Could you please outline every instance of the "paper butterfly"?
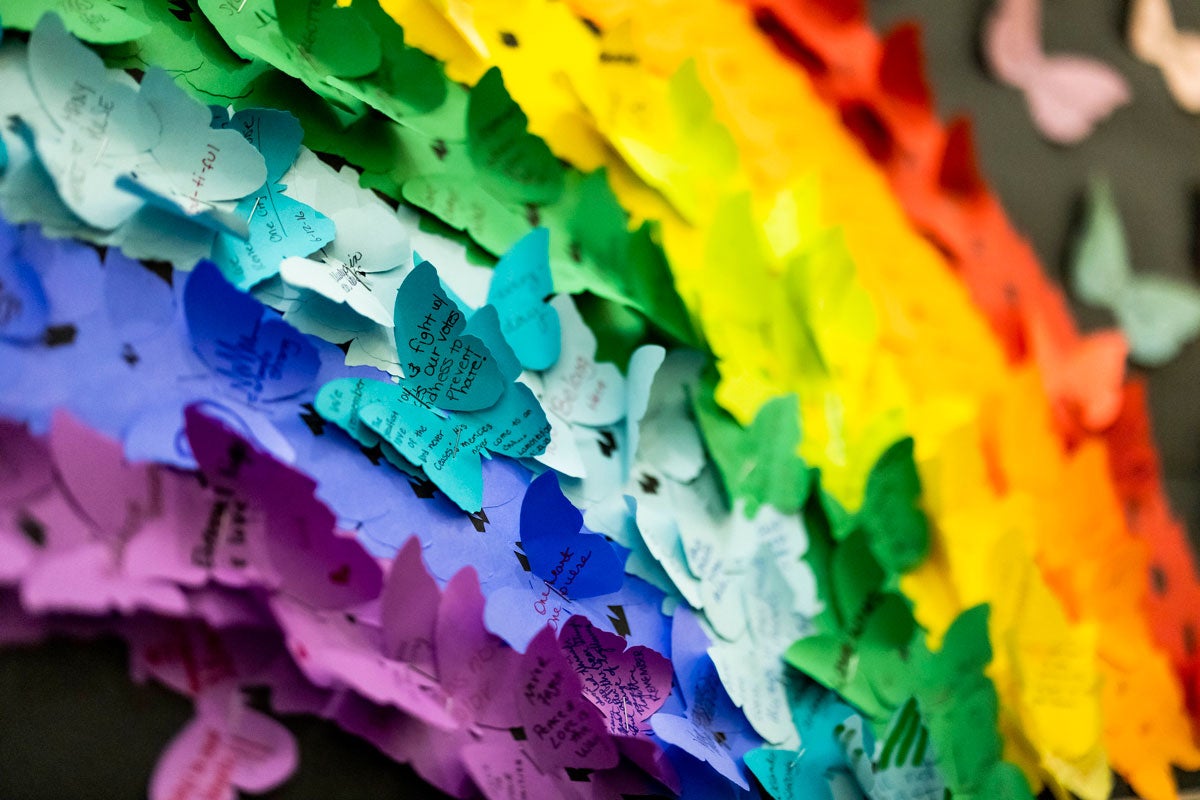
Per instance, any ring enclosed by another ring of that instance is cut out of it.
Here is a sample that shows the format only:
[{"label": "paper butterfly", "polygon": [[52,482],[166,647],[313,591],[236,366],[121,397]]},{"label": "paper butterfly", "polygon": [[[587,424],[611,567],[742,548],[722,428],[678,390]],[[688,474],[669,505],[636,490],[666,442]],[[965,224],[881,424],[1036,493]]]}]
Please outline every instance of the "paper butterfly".
[{"label": "paper butterfly", "polygon": [[271,609],[285,635],[287,646],[296,665],[314,685],[339,692],[348,689],[374,704],[397,708],[426,724],[445,729],[454,725],[446,711],[444,695],[433,676],[425,674],[407,662],[390,658],[381,651],[381,631],[353,614],[322,611],[285,596],[277,596],[271,600]]},{"label": "paper butterfly", "polygon": [[312,344],[300,333],[249,295],[230,285],[210,262],[202,262],[188,278],[183,297],[189,331],[196,353],[215,374],[224,378],[226,389],[247,404],[278,400],[296,395],[313,383],[320,366],[319,358]]},{"label": "paper butterfly", "polygon": [[234,212],[246,221],[249,228],[248,239],[220,233],[213,247],[212,259],[231,282],[240,289],[246,290],[277,273],[282,260],[290,256],[308,256],[335,238],[333,222],[311,207],[284,194],[286,186],[279,183],[296,158],[304,134],[299,123],[290,113],[263,109],[250,109],[238,112],[220,126],[237,131],[262,154],[266,165],[266,180],[259,190],[239,201]]},{"label": "paper butterfly", "polygon": [[[895,683],[905,675],[900,654],[909,644],[915,630],[903,596],[883,589],[884,573],[872,556],[865,532],[856,531],[835,546],[829,562],[830,578],[836,588],[832,602],[827,605],[825,618],[828,622],[819,633],[798,639],[787,649],[785,660],[853,703],[872,719],[886,718],[905,698],[909,687]],[[838,653],[855,653],[852,659],[839,658]]]},{"label": "paper butterfly", "polygon": [[466,231],[475,242],[492,253],[502,254],[534,226],[527,217],[533,208],[557,202],[564,193],[564,169],[544,141],[526,131],[526,115],[507,93],[498,69],[492,68],[472,87],[467,98],[465,127],[440,125],[438,135],[412,133],[414,152],[437,153],[406,168],[399,180],[404,200],[433,214],[454,229]]},{"label": "paper butterfly", "polygon": [[660,713],[651,718],[654,733],[668,743],[678,746],[710,766],[725,778],[746,790],[750,787],[734,759],[742,753],[730,752],[733,746],[760,741],[726,693],[707,650],[709,641],[695,614],[684,606],[676,611],[672,622],[671,643],[672,660],[685,705],[683,715]]},{"label": "paper butterfly", "polygon": [[647,735],[651,732],[647,720],[661,708],[671,691],[673,670],[667,658],[650,648],[639,645],[627,647],[624,638],[596,627],[585,616],[577,615],[568,619],[560,634],[559,643],[583,684],[583,693],[605,715],[610,733],[625,736]]},{"label": "paper butterfly", "polygon": [[522,657],[484,626],[485,601],[475,569],[467,567],[458,571],[445,586],[434,626],[434,651],[439,679],[447,696],[448,708],[452,716],[476,728],[510,728],[518,724],[517,700],[509,681]]},{"label": "paper butterfly", "polygon": [[448,88],[440,63],[430,55],[405,43],[404,31],[379,5],[378,0],[357,0],[353,7],[369,24],[381,44],[381,62],[377,70],[360,78],[339,77],[336,73],[322,75],[325,82],[353,98],[367,104],[395,121],[404,123],[439,107],[447,100]]},{"label": "paper butterfly", "polygon": [[496,197],[519,203],[540,205],[554,203],[563,192],[564,170],[546,143],[526,130],[527,118],[507,92],[500,70],[493,67],[482,76],[471,91],[466,116],[468,154],[478,173],[480,185]]},{"label": "paper butterfly", "polygon": [[917,800],[943,800],[946,791],[944,782],[936,766],[936,756],[930,745],[928,730],[922,721],[915,699],[910,699],[891,720],[875,764],[872,784],[869,793],[873,800],[901,800],[908,797]]},{"label": "paper butterfly", "polygon": [[151,471],[146,465],[125,463],[119,444],[84,425],[62,411],[55,413],[49,437],[49,448],[57,478],[54,496],[42,499],[34,507],[41,526],[41,542],[21,580],[21,603],[32,613],[67,612],[91,614],[149,612],[174,615],[185,613],[188,605],[180,589],[157,576],[138,574],[125,550],[126,540],[142,527],[152,506]]},{"label": "paper butterfly", "polygon": [[760,748],[746,754],[745,763],[770,796],[779,800],[835,800],[832,785],[835,774],[863,775],[869,784],[873,738],[860,717],[834,694],[809,685],[803,688],[797,710],[793,708],[805,747],[800,751]]},{"label": "paper butterfly", "polygon": [[118,179],[117,186],[171,212],[243,238],[247,236],[249,228],[245,216],[233,213],[236,202],[260,187],[267,177],[264,159],[251,143],[234,131],[210,128],[212,112],[189,97],[162,69],[151,69],[143,78],[140,95],[162,121],[162,136],[136,171]]},{"label": "paper butterfly", "polygon": [[80,39],[96,44],[113,44],[125,42],[148,35],[151,29],[145,24],[129,14],[126,7],[118,0],[95,0],[86,4],[74,3],[64,3],[59,0],[1,0],[0,13],[6,26],[23,30],[32,30],[44,15],[51,12],[61,17],[66,29]]},{"label": "paper butterfly", "polygon": [[549,429],[543,418],[538,417],[532,396],[525,387],[517,386],[507,390],[499,403],[481,412],[458,412],[446,418],[416,402],[401,388],[389,383],[357,379],[341,379],[322,386],[314,404],[319,414],[341,427],[366,447],[380,445],[385,456],[400,469],[411,471],[408,463],[424,467],[430,480],[463,510],[479,510],[483,499],[480,457],[487,453],[499,453],[517,457],[528,456],[545,445]]},{"label": "paper butterfly", "polygon": [[622,464],[624,457],[623,448],[619,448],[617,423],[624,419],[626,408],[626,391],[625,378],[614,364],[596,361],[596,338],[583,319],[570,295],[559,295],[549,303],[556,313],[561,339],[560,353],[556,362],[541,374],[528,379],[544,408],[554,430],[551,443],[539,461],[561,473],[578,478],[587,477],[586,461],[581,443],[604,441],[603,455]]},{"label": "paper butterfly", "polygon": [[107,70],[99,56],[70,35],[56,15],[45,14],[30,36],[28,68],[33,89],[40,102],[42,114],[24,120],[33,135],[33,145],[64,203],[85,223],[104,230],[113,230],[135,213],[143,200],[116,187],[118,177],[132,171],[144,155],[160,141],[161,123],[150,102],[139,93],[137,85],[124,72]]},{"label": "paper butterfly", "polygon": [[[396,293],[412,262],[410,231],[415,226],[391,209],[375,194],[358,186],[358,174],[346,167],[337,172],[309,153],[303,153],[293,169],[291,190],[299,198],[320,203],[336,226],[336,237],[309,258],[292,257],[282,260],[279,273],[286,286],[276,304],[285,310],[285,319],[300,330],[339,344],[367,335],[384,343],[390,343]],[[263,294],[277,287],[264,284]]]},{"label": "paper butterfly", "polygon": [[315,401],[316,410],[368,448],[382,443],[384,455],[403,470],[406,462],[424,468],[433,482],[455,503],[467,511],[478,511],[483,498],[479,456],[494,452],[521,459],[544,452],[550,428],[531,390],[513,382],[521,367],[503,338],[496,309],[487,305],[474,314],[469,322],[439,280],[434,266],[424,261],[407,276],[397,293],[394,317],[396,342],[405,375],[398,384],[359,380],[339,380],[323,386]]},{"label": "paper butterfly", "polygon": [[557,311],[547,302],[553,293],[549,257],[549,232],[540,226],[518,241],[496,264],[488,294],[488,303],[497,309],[504,337],[525,369],[546,370],[558,360],[561,341],[561,333]]},{"label": "paper butterfly", "polygon": [[491,351],[478,336],[463,333],[467,326],[466,317],[442,287],[436,271],[429,262],[423,262],[414,269],[405,280],[396,299],[395,320],[396,343],[404,372],[401,386],[408,397],[427,408],[449,411],[470,411],[484,409],[494,404],[504,390],[504,378]]},{"label": "paper butterfly", "polygon": [[1110,184],[1098,178],[1090,184],[1086,215],[1071,264],[1070,279],[1075,295],[1085,302],[1110,309],[1128,339],[1132,361],[1148,366],[1162,366],[1177,356],[1185,344],[1200,334],[1200,287],[1163,275],[1134,273],[1124,232]]},{"label": "paper butterfly", "polygon": [[547,586],[559,594],[572,599],[608,594],[620,588],[624,577],[622,560],[603,536],[582,531],[583,519],[581,512],[564,497],[559,487],[556,473],[549,471],[536,478],[530,485],[523,500],[520,513],[521,544],[533,573],[546,582]]},{"label": "paper butterfly", "polygon": [[[530,755],[542,770],[552,772],[562,768],[604,769],[616,766],[620,758],[615,743],[608,731],[603,715],[584,695],[582,682],[563,653],[552,629],[546,627],[529,643],[513,681],[517,696],[518,713],[529,741]],[[561,746],[569,741],[571,746]]]},{"label": "paper butterfly", "polygon": [[1074,55],[1048,55],[1044,52],[1040,28],[1041,0],[998,0],[985,24],[983,42],[984,53],[992,70],[1002,81],[1023,91],[1034,123],[1044,137],[1061,144],[1073,144],[1085,139],[1099,122],[1130,101],[1132,95],[1124,78],[1110,67],[1096,60]]},{"label": "paper butterfly", "polygon": [[389,658],[407,662],[431,676],[436,672],[434,660],[434,625],[441,594],[436,583],[425,568],[421,558],[420,540],[411,536],[399,550],[392,562],[381,598],[381,610],[380,614],[384,654]]},{"label": "paper butterfly", "polygon": [[256,794],[265,792],[283,783],[295,770],[298,760],[298,746],[290,731],[278,721],[246,706],[239,696],[215,690],[197,698],[196,716],[172,741],[162,755],[151,777],[149,793],[150,800],[161,800],[196,795],[196,786],[202,786],[204,796],[216,800],[236,800],[240,790]]},{"label": "paper butterfly", "polygon": [[1180,31],[1175,25],[1169,0],[1133,0],[1129,17],[1128,36],[1132,50],[1142,60],[1159,67],[1169,90],[1179,105],[1190,113],[1200,113],[1200,34],[1190,31]]},{"label": "paper butterfly", "polygon": [[170,472],[162,477],[168,489],[165,516],[175,526],[141,531],[124,553],[139,574],[169,579],[196,588],[212,581],[232,587],[254,586],[301,599],[309,606],[320,608],[345,608],[378,596],[383,582],[379,565],[354,539],[337,531],[332,511],[315,497],[316,482],[254,447],[223,424],[192,406],[185,410],[186,435],[204,481],[202,485]]},{"label": "paper butterfly", "polygon": [[[235,50],[241,50],[300,80],[329,102],[329,107],[347,126],[364,113],[365,105],[328,81],[328,77],[356,78],[370,74],[380,66],[382,55],[379,37],[357,7],[340,5],[333,0],[302,2],[282,1],[275,3],[258,3],[276,12],[276,23],[242,32],[226,18],[219,30]],[[234,17],[252,17],[242,3]]]}]

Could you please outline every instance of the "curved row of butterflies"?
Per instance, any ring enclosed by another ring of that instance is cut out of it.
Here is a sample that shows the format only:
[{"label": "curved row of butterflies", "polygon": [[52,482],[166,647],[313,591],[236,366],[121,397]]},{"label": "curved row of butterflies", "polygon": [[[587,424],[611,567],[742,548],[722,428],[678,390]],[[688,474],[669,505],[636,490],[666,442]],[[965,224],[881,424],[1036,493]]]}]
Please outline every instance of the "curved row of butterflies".
[{"label": "curved row of butterflies", "polygon": [[[552,295],[547,232],[535,228],[490,270],[474,265],[465,246],[423,229],[416,215],[359,188],[354,170],[334,170],[301,146],[301,125],[282,111],[203,109],[154,69],[138,81],[105,65],[47,15],[24,43],[8,41],[0,53],[4,116],[13,122],[0,196],[3,217],[42,226],[0,224],[1,416],[0,461],[10,479],[0,492],[5,641],[60,631],[114,630],[130,640],[135,670],[195,697],[198,715],[166,751],[152,782],[153,797],[222,796],[274,787],[295,767],[295,746],[286,730],[242,701],[246,686],[269,686],[274,710],[319,713],[369,740],[451,795],[616,797],[652,793],[752,795],[747,766],[775,797],[842,795],[941,798],[946,792],[928,734],[911,700],[881,706],[885,734],[878,742],[858,711],[784,666],[778,655],[811,631],[823,603],[803,554],[808,542],[800,517],[727,510],[690,410],[700,356],[646,344],[633,351],[624,372],[596,358],[597,341],[570,297]],[[186,264],[208,257],[190,273],[146,267],[133,257]],[[104,253],[44,233],[112,246]],[[936,685],[964,684],[953,669]],[[985,617],[971,629],[986,642]]]},{"label": "curved row of butterflies", "polygon": [[[255,689],[276,713],[320,715],[368,741],[453,796],[522,797],[540,791],[551,797],[754,796],[735,758],[743,758],[774,797],[833,797],[831,786],[844,782],[836,797],[943,797],[924,726],[912,700],[902,706],[878,744],[855,711],[815,684],[794,682],[787,699],[806,750],[766,749],[722,688],[702,619],[683,605],[668,619],[656,612],[629,615],[609,605],[626,629],[639,628],[672,657],[603,629],[584,613],[540,629],[519,652],[493,633],[486,624],[485,573],[466,565],[443,582],[430,573],[419,537],[408,538],[386,565],[335,528],[333,515],[313,494],[315,483],[245,440],[196,405],[186,411],[186,438],[198,464],[194,472],[126,461],[118,444],[60,411],[45,437],[33,437],[23,425],[0,421],[0,461],[9,477],[0,496],[0,599],[5,611],[4,642],[31,642],[52,634],[118,634],[128,641],[135,680],[153,679],[195,700],[195,718],[169,743],[152,775],[149,797],[235,797],[238,791],[260,793],[282,784],[297,766],[297,744],[287,727],[246,703],[246,690]],[[549,472],[531,483],[519,508],[523,532],[550,514],[579,515],[555,490]],[[939,681],[946,692],[958,677],[952,670]],[[712,769],[730,781],[717,784]]]},{"label": "curved row of butterflies", "polygon": [[[775,797],[830,790],[831,781],[851,779],[858,795],[884,800],[915,786],[932,799],[945,791],[914,702],[902,703],[879,743],[856,710],[784,667],[777,655],[810,630],[820,608],[800,520],[762,508],[752,517],[725,511],[682,395],[696,359],[652,346],[635,354],[625,377],[575,351],[557,408],[569,412],[569,396],[614,402],[587,374],[624,386],[617,427],[572,426],[600,464],[621,451],[635,454],[626,464],[575,481],[504,458],[480,466],[478,453],[461,445],[449,457],[466,460],[483,488],[477,510],[467,515],[436,488],[438,450],[408,458],[438,436],[466,438],[455,421],[505,403],[488,399],[496,381],[516,369],[493,310],[463,316],[428,261],[409,271],[398,292],[397,319],[410,326],[412,351],[474,353],[441,387],[427,377],[391,383],[344,364],[342,351],[296,331],[205,263],[172,284],[112,248],[102,259],[86,245],[46,240],[33,227],[0,227],[4,299],[17,312],[0,330],[0,357],[14,380],[0,391],[0,413],[28,424],[0,424],[0,464],[9,477],[0,496],[5,641],[113,629],[130,640],[136,676],[153,678],[196,698],[197,718],[171,743],[152,779],[152,797],[175,797],[184,785],[219,788],[211,797],[274,787],[295,767],[295,746],[285,728],[244,704],[241,688],[266,686],[275,712],[321,714],[369,740],[447,793],[507,798],[511,784],[566,797],[685,792],[689,785],[735,797],[751,790],[742,760]],[[588,524],[562,491],[610,496],[589,506]],[[325,428],[321,411],[361,437],[361,447]],[[412,443],[394,435],[398,424],[430,430]],[[559,328],[587,331],[566,302]],[[471,436],[504,418],[466,423]],[[436,412],[446,401],[483,409]],[[146,461],[127,461],[130,452],[158,453]]]}]

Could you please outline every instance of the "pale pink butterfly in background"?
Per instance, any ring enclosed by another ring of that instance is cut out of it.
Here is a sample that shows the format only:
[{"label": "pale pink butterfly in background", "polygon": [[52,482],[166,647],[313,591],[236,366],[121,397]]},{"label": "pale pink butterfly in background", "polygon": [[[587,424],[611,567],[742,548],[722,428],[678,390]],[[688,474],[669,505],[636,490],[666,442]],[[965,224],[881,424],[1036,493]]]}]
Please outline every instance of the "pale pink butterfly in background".
[{"label": "pale pink butterfly in background", "polygon": [[1044,137],[1059,144],[1073,144],[1081,141],[1091,133],[1098,123],[1131,100],[1131,92],[1125,79],[1111,67],[1095,59],[1074,55],[1048,55],[1044,50],[1041,34],[1041,0],[997,0],[984,25],[983,50],[992,72],[1002,81],[1023,91],[1034,124]]},{"label": "pale pink butterfly in background", "polygon": [[1130,7],[1128,34],[1130,46],[1139,59],[1159,67],[1170,92],[1180,107],[1191,113],[1200,113],[1200,34],[1176,29],[1169,0],[1134,0]]}]

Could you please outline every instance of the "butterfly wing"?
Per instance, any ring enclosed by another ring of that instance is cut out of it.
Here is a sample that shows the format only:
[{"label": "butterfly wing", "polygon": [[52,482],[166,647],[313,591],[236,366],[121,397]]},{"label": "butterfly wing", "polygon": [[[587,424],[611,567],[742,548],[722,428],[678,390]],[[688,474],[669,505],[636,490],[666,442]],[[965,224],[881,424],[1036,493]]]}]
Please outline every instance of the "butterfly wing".
[{"label": "butterfly wing", "polygon": [[1106,180],[1097,178],[1090,182],[1086,214],[1071,263],[1070,278],[1072,288],[1077,297],[1092,305],[1111,307],[1120,295],[1132,272],[1127,243],[1110,184]]},{"label": "butterfly wing", "polygon": [[1108,65],[1094,59],[1068,55],[1047,57],[1030,76],[1025,86],[1027,102],[1035,125],[1046,138],[1061,144],[1074,144],[1087,137],[1101,121],[1131,100],[1131,92],[1125,79]]},{"label": "butterfly wing", "polygon": [[544,373],[542,399],[544,406],[569,422],[595,426],[613,425],[624,417],[626,409],[625,378],[613,364],[595,361],[597,341],[569,296],[562,295],[555,298],[551,304],[558,312],[562,334],[562,352],[557,362]]},{"label": "butterfly wing", "polygon": [[459,412],[452,415],[461,438],[473,452],[502,454],[513,458],[529,458],[544,454],[549,443],[550,423],[528,386],[517,383],[506,387],[500,399],[490,408],[477,412]]},{"label": "butterfly wing", "polygon": [[1043,58],[1040,30],[1039,8],[1036,0],[997,0],[985,24],[982,43],[985,57],[993,73],[1005,83],[1019,87],[1024,86]]},{"label": "butterfly wing", "polygon": [[516,203],[549,204],[557,201],[563,191],[564,172],[560,163],[543,141],[527,132],[527,117],[507,92],[499,68],[493,67],[479,79],[470,92],[466,120],[468,137],[467,150],[485,188],[497,196]]},{"label": "butterfly wing", "polygon": [[211,128],[211,112],[179,88],[165,71],[153,68],[143,78],[140,94],[163,122],[162,138],[151,150],[151,158],[133,174],[119,181],[121,187],[164,209],[217,229],[244,236],[248,233],[247,221],[233,213],[234,201],[257,190],[267,178],[263,156],[236,131]]},{"label": "butterfly wing", "polygon": [[262,154],[267,170],[265,182],[269,184],[277,183],[296,160],[304,134],[299,121],[288,112],[269,109],[246,109],[235,114],[220,127],[238,132]]},{"label": "butterfly wing", "polygon": [[776,800],[797,800],[802,797],[814,800],[834,800],[829,781],[822,770],[809,768],[803,761],[803,754],[795,751],[758,748],[747,753],[744,758],[746,764],[768,795]]},{"label": "butterfly wing", "polygon": [[508,680],[516,669],[521,656],[485,627],[484,620],[485,601],[475,570],[469,566],[458,571],[446,585],[437,613],[435,627],[435,654],[439,679],[448,694],[462,703],[473,715],[472,721],[487,725],[506,727],[515,726],[520,721],[516,709],[516,697]]},{"label": "butterfly wing", "polygon": [[86,518],[95,523],[102,538],[111,542],[118,541],[136,529],[142,518],[152,507],[151,472],[147,465],[126,463],[120,444],[84,425],[66,411],[58,410],[55,414],[49,438],[49,444],[63,488]]},{"label": "butterfly wing", "polygon": [[[520,515],[521,540],[532,565],[536,562],[542,563],[541,554],[548,540],[565,535],[572,536],[582,528],[583,515],[561,492],[556,474],[547,471],[536,478],[530,483],[523,500]],[[539,552],[537,556],[530,555],[530,546]],[[533,571],[539,572],[536,566]]]},{"label": "butterfly wing", "polygon": [[308,388],[315,379],[320,367],[320,358],[315,348],[305,337],[285,322],[272,316],[264,317],[264,307],[255,299],[230,285],[211,262],[202,262],[189,276],[184,292],[184,305],[193,346],[200,357],[231,393],[252,405],[260,401],[273,401],[293,396]]},{"label": "butterfly wing", "polygon": [[[386,307],[364,277],[340,261],[327,261],[323,263],[305,258],[293,256],[283,259],[279,265],[280,275],[288,285],[314,292],[332,303],[344,304],[345,308],[365,320],[348,320],[344,325],[347,332],[355,332],[364,329],[366,319],[381,326],[390,326],[392,322],[390,309]],[[297,310],[291,309],[289,314],[295,314]],[[327,304],[323,310],[329,309]]]},{"label": "butterfly wing", "polygon": [[141,205],[141,200],[116,188],[117,177],[131,170],[142,156],[158,141],[161,129],[159,118],[123,73],[111,74],[98,56],[68,33],[58,17],[47,13],[38,24],[29,40],[29,70],[32,86],[50,121],[32,120],[37,155],[50,174],[63,201],[86,223],[109,231],[128,219]]},{"label": "butterfly wing", "polygon": [[406,277],[397,294],[394,314],[396,343],[405,374],[403,384],[419,402],[433,408],[464,411],[485,409],[498,401],[506,383],[495,358],[481,339],[471,335],[463,335],[466,318],[442,287],[435,268],[427,262],[422,262]]},{"label": "butterfly wing", "polygon": [[391,383],[352,378],[341,378],[325,383],[319,390],[313,402],[314,407],[320,416],[340,427],[357,442],[366,447],[371,447],[379,443],[380,437],[363,422],[359,412],[368,405],[388,401],[403,390]]},{"label": "butterfly wing", "polygon": [[582,514],[562,494],[556,474],[549,470],[532,482],[523,499],[520,516],[521,542],[533,573],[558,592],[573,599],[597,596],[619,589],[624,577],[622,561],[606,538],[597,534],[580,532],[583,524]]},{"label": "butterfly wing", "polygon": [[680,689],[687,707],[686,717],[661,712],[650,719],[656,735],[668,743],[677,746],[709,764],[723,776],[745,789],[748,785],[726,747],[719,743],[713,732],[720,731],[723,739],[730,736],[735,729],[746,724],[721,684],[714,665],[706,652],[710,642],[695,614],[682,605],[673,616],[671,636],[671,654]]},{"label": "butterfly wing", "polygon": [[464,332],[478,338],[485,343],[495,360],[501,374],[506,381],[513,381],[521,374],[522,364],[502,331],[502,322],[498,308],[489,303],[474,313],[467,322]]},{"label": "butterfly wing", "polygon": [[247,222],[248,239],[222,234],[218,236],[212,257],[226,276],[244,291],[277,274],[282,260],[292,256],[308,256],[333,240],[336,234],[334,222],[310,206],[284,194],[282,185],[266,185],[261,192],[246,197],[237,203],[234,213]]},{"label": "butterfly wing", "polygon": [[393,560],[381,597],[381,622],[385,656],[410,663],[430,675],[435,674],[434,622],[441,597],[437,584],[425,568],[421,555],[421,542],[415,535],[406,541]]},{"label": "butterfly wing", "polygon": [[503,797],[519,786],[520,796],[549,798],[563,795],[566,789],[553,771],[539,769],[531,760],[526,748],[518,742],[493,739],[475,744],[467,744],[461,748],[462,763],[473,781],[486,796]]},{"label": "butterfly wing", "polygon": [[479,455],[461,445],[459,434],[451,420],[442,417],[404,395],[397,395],[391,402],[366,405],[359,412],[360,419],[410,462],[424,468],[430,480],[461,508],[473,511],[481,508],[483,500],[482,472]]},{"label": "butterfly wing", "polygon": [[499,314],[502,333],[525,369],[542,371],[553,365],[559,357],[561,336],[558,314],[547,302],[553,291],[549,259],[549,231],[540,227],[530,232],[508,251],[496,265],[488,295],[489,304],[495,306]]},{"label": "butterfly wing", "polygon": [[1117,319],[1129,342],[1131,359],[1148,367],[1161,366],[1176,357],[1185,344],[1200,335],[1200,289],[1163,276],[1137,275],[1122,294],[1114,308]]},{"label": "butterfly wing", "polygon": [[331,0],[320,2],[300,2],[296,0],[279,0],[275,3],[280,30],[299,50],[301,57],[329,75],[351,78],[367,75],[379,67],[382,56],[379,39],[369,22],[359,9],[348,5],[343,6]]},{"label": "butterfly wing", "polygon": [[1057,387],[1063,399],[1074,406],[1082,422],[1089,430],[1102,431],[1108,428],[1120,413],[1124,399],[1123,382],[1129,348],[1125,337],[1116,331],[1103,331],[1088,336],[1078,343],[1048,377]]},{"label": "butterfly wing", "polygon": [[[617,765],[620,756],[599,710],[583,696],[581,681],[562,652],[552,629],[544,626],[529,644],[518,666],[514,684],[524,688],[517,693],[518,712],[527,737],[526,750],[543,771],[553,771],[563,768],[607,769]],[[562,734],[571,731],[571,742],[576,746],[561,746],[565,741]]]},{"label": "butterfly wing", "polygon": [[223,692],[198,698],[196,716],[171,742],[160,758],[151,778],[149,795],[152,800],[193,795],[196,785],[203,785],[207,796],[232,800],[238,796],[235,787],[255,794],[262,793],[283,783],[294,771],[298,762],[298,746],[290,731],[279,722],[240,703],[222,702]]},{"label": "butterfly wing", "polygon": [[1183,32],[1175,35],[1169,48],[1159,63],[1169,90],[1179,105],[1190,113],[1200,113],[1200,35],[1190,32]]},{"label": "butterfly wing", "polygon": [[29,71],[33,87],[44,108],[65,136],[82,137],[80,143],[89,145],[80,157],[89,159],[97,155],[128,156],[143,152],[155,144],[160,134],[159,119],[150,106],[139,94],[136,85],[119,71],[109,71],[100,57],[69,34],[58,16],[49,13],[41,19],[31,35],[29,46]]},{"label": "butterfly wing", "polygon": [[243,708],[237,713],[233,724],[231,747],[236,756],[236,762],[230,776],[235,786],[247,792],[257,794],[265,792],[283,783],[294,771],[298,762],[298,746],[291,732],[278,721],[253,709]]},{"label": "butterfly wing", "polygon": [[1128,19],[1128,37],[1130,46],[1135,55],[1143,61],[1153,64],[1160,64],[1168,57],[1176,32],[1175,26],[1168,0],[1133,0]]}]

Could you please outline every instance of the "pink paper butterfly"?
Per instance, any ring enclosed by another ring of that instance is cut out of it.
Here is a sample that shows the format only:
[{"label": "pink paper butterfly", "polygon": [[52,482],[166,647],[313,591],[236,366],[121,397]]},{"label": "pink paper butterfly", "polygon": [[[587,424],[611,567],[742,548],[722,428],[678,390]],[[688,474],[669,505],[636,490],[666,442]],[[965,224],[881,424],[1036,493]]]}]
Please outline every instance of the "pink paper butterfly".
[{"label": "pink paper butterfly", "polygon": [[1131,99],[1130,89],[1124,78],[1110,67],[1094,59],[1073,55],[1049,55],[1045,53],[1041,35],[1041,0],[998,0],[984,27],[983,49],[990,68],[1000,80],[1023,91],[1035,126],[1044,137],[1059,144],[1074,144],[1086,138],[1097,124]]}]

